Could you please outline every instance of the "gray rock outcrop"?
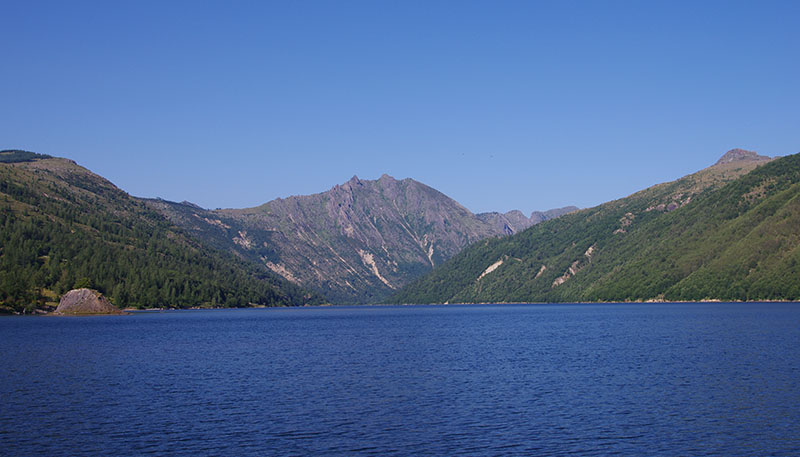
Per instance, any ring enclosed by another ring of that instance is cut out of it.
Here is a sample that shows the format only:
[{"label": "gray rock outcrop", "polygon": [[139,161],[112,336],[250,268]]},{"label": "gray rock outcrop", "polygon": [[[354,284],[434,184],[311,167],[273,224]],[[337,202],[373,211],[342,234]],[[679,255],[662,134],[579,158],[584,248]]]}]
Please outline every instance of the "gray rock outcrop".
[{"label": "gray rock outcrop", "polygon": [[71,290],[62,296],[58,306],[54,313],[60,315],[76,315],[99,314],[123,314],[125,313],[113,305],[101,294],[95,290],[84,288]]}]

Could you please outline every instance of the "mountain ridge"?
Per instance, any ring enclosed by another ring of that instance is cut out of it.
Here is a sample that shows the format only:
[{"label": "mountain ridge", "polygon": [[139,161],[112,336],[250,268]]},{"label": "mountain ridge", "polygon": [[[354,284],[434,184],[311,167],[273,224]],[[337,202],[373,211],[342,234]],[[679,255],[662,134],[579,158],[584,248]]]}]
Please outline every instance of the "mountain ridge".
[{"label": "mountain ridge", "polygon": [[369,303],[381,300],[413,279],[448,259],[470,243],[489,237],[514,233],[546,218],[556,217],[576,207],[534,213],[530,219],[523,216],[511,222],[513,214],[487,213],[475,215],[462,205],[439,191],[411,178],[396,179],[386,173],[376,180],[364,180],[355,175],[347,181],[315,194],[279,198],[254,207],[239,209],[204,210],[168,202],[151,202],[154,208],[201,239],[250,261],[262,264],[289,280],[321,292],[336,303]]},{"label": "mountain ridge", "polygon": [[655,185],[626,197],[589,208],[532,227],[521,233],[501,239],[488,240],[469,247],[442,266],[398,292],[387,302],[396,303],[573,302],[724,299],[733,300],[800,299],[800,251],[798,247],[800,214],[800,155],[771,159],[733,153],[726,160],[674,181]]},{"label": "mountain ridge", "polygon": [[79,283],[95,288],[112,298],[118,306],[181,308],[199,306],[284,306],[322,303],[321,296],[304,290],[266,269],[242,262],[231,255],[202,245],[137,199],[133,198],[106,179],[78,165],[72,160],[12,150],[0,165],[0,307],[0,311],[17,312],[53,308],[60,295]]},{"label": "mountain ridge", "polygon": [[[249,290],[244,295],[216,280],[202,290],[207,304],[248,305],[238,300],[282,304],[319,303],[319,293],[324,292],[333,303],[403,302],[405,297],[432,297],[432,302],[515,301],[537,297],[547,301],[619,298],[610,290],[639,276],[626,265],[616,265],[630,276],[622,279],[607,271],[589,289],[585,278],[597,276],[613,249],[636,250],[618,240],[629,238],[648,246],[665,235],[654,228],[669,222],[676,233],[686,231],[672,218],[687,214],[703,222],[693,208],[709,195],[775,160],[744,149],[730,149],[714,165],[674,181],[658,184],[623,198],[582,210],[570,206],[526,215],[518,210],[475,214],[438,190],[410,178],[398,180],[385,173],[375,180],[364,180],[355,175],[347,181],[317,194],[279,198],[251,208],[207,210],[193,203],[131,197],[108,181],[69,160],[20,150],[0,150],[2,220],[6,230],[0,258],[0,302],[26,296],[46,301],[49,285],[34,293],[20,289],[43,282],[44,267],[51,269],[47,281],[58,291],[71,287],[74,278],[53,278],[54,271],[66,272],[49,264],[50,254],[65,255],[43,240],[54,236],[72,248],[124,254],[114,246],[131,245],[140,265],[151,263],[146,240],[137,238],[148,232],[156,248],[178,253],[180,258],[204,258],[237,277],[235,283]],[[142,307],[183,297],[175,306],[190,306],[185,285],[166,280],[156,263],[151,264],[162,285],[139,296],[132,292],[130,283],[115,293],[112,269],[75,266],[72,277],[88,272],[100,278],[100,288],[113,298],[121,295]],[[755,201],[773,197],[773,178],[768,178],[739,198]],[[33,236],[41,254],[38,261],[21,251],[25,237]],[[430,277],[448,280],[435,282],[434,295],[407,292],[431,283]],[[60,231],[69,226],[81,241],[73,247]],[[468,258],[467,276],[459,277],[460,267],[451,266]],[[509,292],[508,286],[525,277],[527,284]],[[531,288],[536,281],[550,285],[543,293]],[[22,235],[30,221],[34,221],[32,235]],[[646,294],[638,293],[624,299],[644,299]],[[537,245],[536,262],[527,257]],[[711,252],[708,247],[694,246],[696,252]],[[315,290],[314,294],[303,293],[298,285]],[[672,291],[670,297],[695,297]],[[209,270],[197,270],[199,276],[215,274]],[[706,209],[712,216],[720,211],[712,206]],[[214,286],[227,292],[214,296]],[[170,268],[189,268],[179,262]],[[634,263],[647,264],[647,259],[639,258]],[[684,248],[680,256],[693,256]],[[266,282],[258,287],[253,279]],[[139,282],[149,280],[137,274]]]}]

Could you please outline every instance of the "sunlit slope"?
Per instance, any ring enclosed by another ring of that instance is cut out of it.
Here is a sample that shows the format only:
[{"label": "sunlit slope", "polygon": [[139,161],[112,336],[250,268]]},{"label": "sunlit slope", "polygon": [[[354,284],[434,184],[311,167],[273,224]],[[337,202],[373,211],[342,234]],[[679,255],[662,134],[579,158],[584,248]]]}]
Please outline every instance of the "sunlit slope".
[{"label": "sunlit slope", "polygon": [[770,161],[754,160],[724,162],[676,181],[652,187],[628,197],[540,224],[512,237],[480,242],[466,249],[443,266],[395,295],[392,301],[402,303],[622,301],[631,300],[725,300],[800,299],[800,154]]}]

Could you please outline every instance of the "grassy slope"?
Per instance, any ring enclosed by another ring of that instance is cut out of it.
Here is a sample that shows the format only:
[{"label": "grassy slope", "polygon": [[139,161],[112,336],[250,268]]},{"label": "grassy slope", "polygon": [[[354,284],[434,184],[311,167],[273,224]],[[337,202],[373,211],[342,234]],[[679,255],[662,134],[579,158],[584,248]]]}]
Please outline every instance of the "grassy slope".
[{"label": "grassy slope", "polygon": [[[481,242],[467,249],[431,274],[401,291],[391,301],[400,303],[617,301],[658,299],[677,300],[723,299],[727,300],[800,299],[800,154],[773,161],[738,179],[739,175],[753,168],[755,164],[737,163],[713,167],[674,182],[652,187],[629,197],[543,223],[515,236]],[[476,280],[487,267],[498,260],[504,261],[501,266],[481,279]],[[572,265],[577,272],[562,284],[552,286]],[[672,201],[679,207],[673,211],[662,211],[652,207]],[[593,250],[590,260],[585,254],[591,246]],[[543,265],[546,269],[536,277]]]}]

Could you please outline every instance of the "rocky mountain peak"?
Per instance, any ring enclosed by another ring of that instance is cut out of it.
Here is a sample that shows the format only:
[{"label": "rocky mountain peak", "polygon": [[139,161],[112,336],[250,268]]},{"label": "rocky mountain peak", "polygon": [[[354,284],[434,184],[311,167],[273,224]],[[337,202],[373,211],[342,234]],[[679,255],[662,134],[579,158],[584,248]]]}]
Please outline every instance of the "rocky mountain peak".
[{"label": "rocky mountain peak", "polygon": [[334,303],[376,303],[428,270],[445,262],[467,245],[486,238],[516,233],[535,223],[519,211],[475,215],[451,198],[432,188],[411,178],[398,179],[383,173],[377,180],[361,179],[357,176],[324,192],[268,202],[256,208],[209,211],[178,204],[159,207],[167,216],[221,249],[234,252],[237,256],[263,266],[287,280],[321,292]]},{"label": "rocky mountain peak", "polygon": [[734,148],[725,153],[716,163],[715,165],[727,164],[727,163],[747,161],[747,162],[756,161],[763,161],[770,160],[770,157],[757,154],[756,152],[737,148]]}]

